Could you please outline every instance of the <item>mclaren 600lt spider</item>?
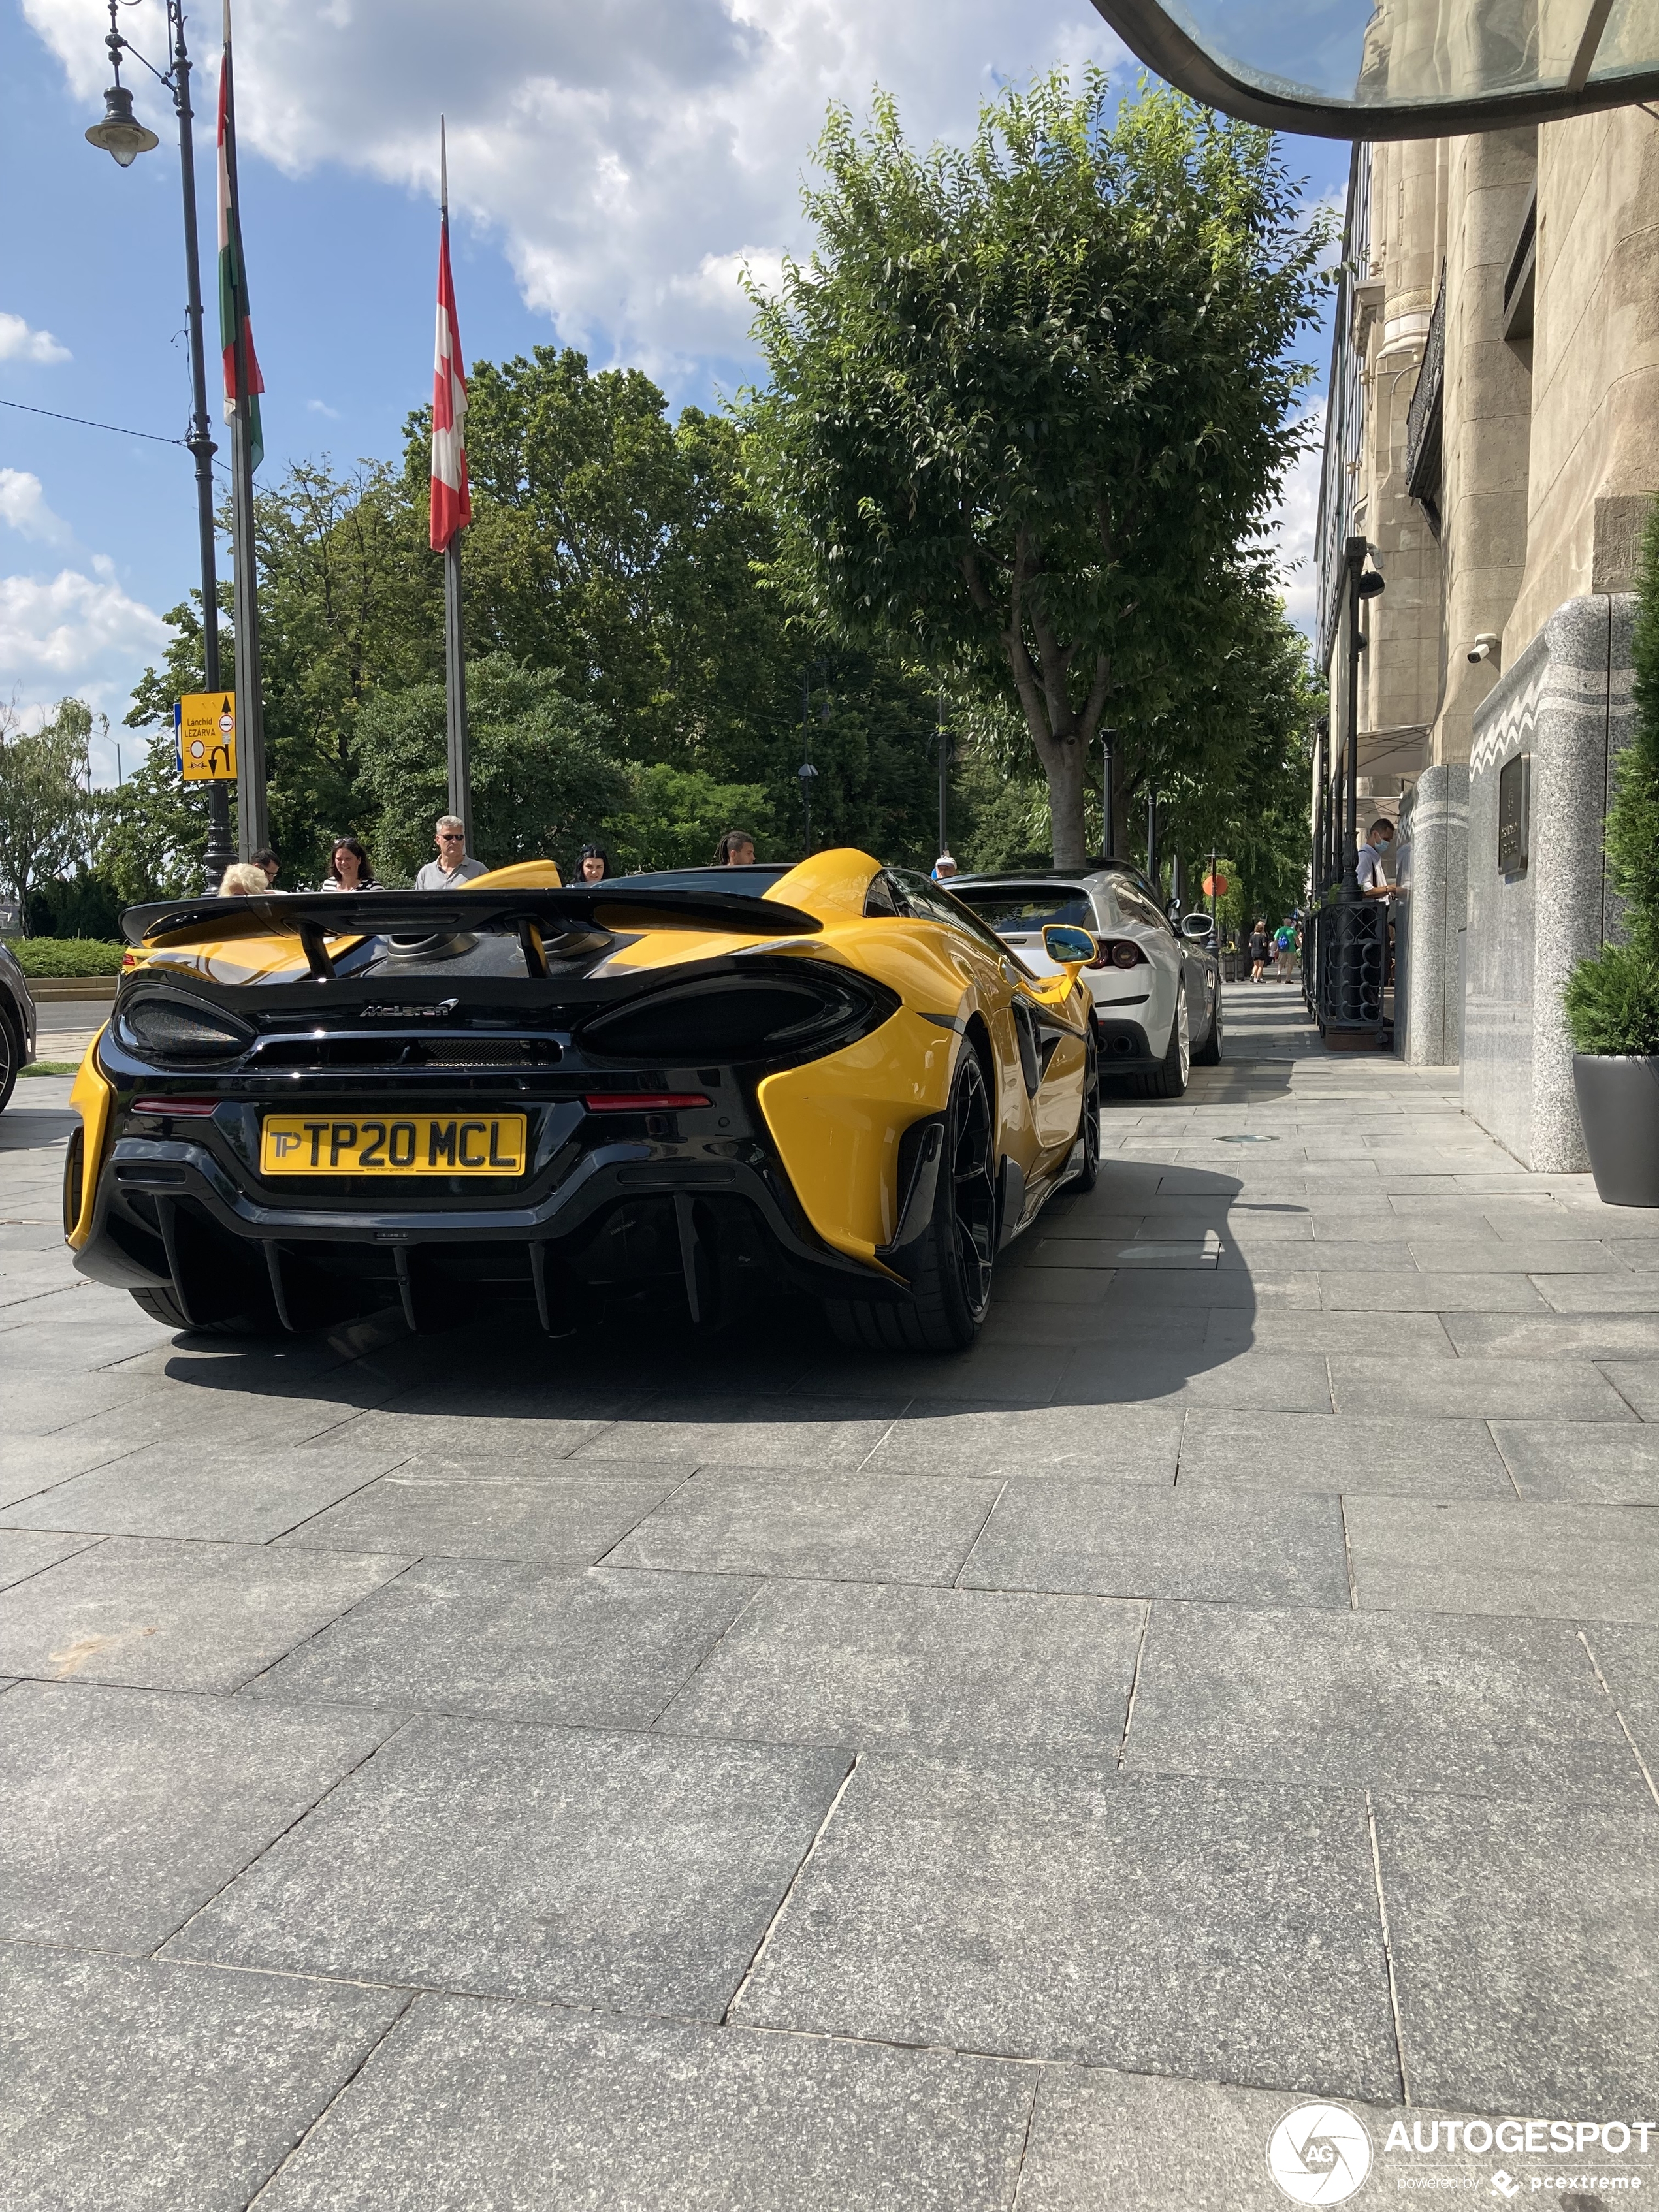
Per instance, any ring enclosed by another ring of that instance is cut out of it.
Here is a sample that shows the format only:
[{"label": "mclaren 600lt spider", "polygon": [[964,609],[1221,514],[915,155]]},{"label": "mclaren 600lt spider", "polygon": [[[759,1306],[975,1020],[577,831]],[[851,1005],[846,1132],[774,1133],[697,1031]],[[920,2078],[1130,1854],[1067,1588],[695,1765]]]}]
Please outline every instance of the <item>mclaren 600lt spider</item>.
[{"label": "mclaren 600lt spider", "polygon": [[174,901],[131,909],[123,927],[143,952],[79,1071],[64,1196],[66,1232],[82,1273],[129,1290],[149,1314],[176,1327],[320,1328],[399,1302],[411,1328],[467,1316],[489,1297],[520,1297],[554,1335],[613,1304],[672,1298],[711,1327],[789,1290],[818,1297],[843,1342],[943,1351],[970,1342],[988,1308],[996,1255],[1063,1183],[1092,1183],[1100,1147],[1094,1018],[1080,969],[1097,948],[1085,930],[1052,928],[1044,946],[1057,971],[1039,978],[969,908],[929,882],[844,848],[793,866],[684,871],[562,889],[550,863],[523,863],[448,892],[332,893]]}]

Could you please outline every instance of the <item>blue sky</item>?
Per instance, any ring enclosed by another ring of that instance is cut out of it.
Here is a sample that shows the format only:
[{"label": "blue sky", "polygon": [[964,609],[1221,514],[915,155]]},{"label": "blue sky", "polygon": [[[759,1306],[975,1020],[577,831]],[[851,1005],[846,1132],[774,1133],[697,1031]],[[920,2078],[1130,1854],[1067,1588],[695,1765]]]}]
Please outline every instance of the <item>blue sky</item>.
[{"label": "blue sky", "polygon": [[[895,92],[914,135],[963,137],[997,82],[1094,58],[1134,72],[1086,0],[945,0],[897,10],[884,0],[261,0],[237,19],[243,212],[256,334],[266,379],[267,472],[295,457],[395,455],[404,415],[429,394],[436,234],[436,115],[448,109],[457,289],[466,355],[498,359],[539,343],[578,343],[598,362],[639,362],[680,403],[710,403],[752,373],[737,272],[746,259],[762,271],[801,240],[798,181],[829,98],[862,106],[876,82]],[[124,173],[81,135],[101,111],[106,16],[97,0],[0,0],[0,76],[9,90],[0,162],[8,217],[0,276],[0,398],[174,437],[185,430],[189,394],[178,162],[167,96],[140,70],[128,70],[138,110],[164,143]],[[111,719],[111,741],[95,748],[95,780],[111,781],[131,684],[162,647],[162,614],[197,576],[192,471],[185,451],[0,407],[0,692],[29,722],[65,692],[86,697]],[[198,213],[212,279],[212,109],[219,18],[206,8],[190,27],[197,58]],[[1347,148],[1298,141],[1290,155],[1317,197],[1340,191]],[[1316,464],[1289,487],[1283,530],[1291,546],[1310,537]],[[139,0],[122,25],[158,61],[164,38],[156,0]],[[1296,608],[1306,574],[1288,579]]]}]

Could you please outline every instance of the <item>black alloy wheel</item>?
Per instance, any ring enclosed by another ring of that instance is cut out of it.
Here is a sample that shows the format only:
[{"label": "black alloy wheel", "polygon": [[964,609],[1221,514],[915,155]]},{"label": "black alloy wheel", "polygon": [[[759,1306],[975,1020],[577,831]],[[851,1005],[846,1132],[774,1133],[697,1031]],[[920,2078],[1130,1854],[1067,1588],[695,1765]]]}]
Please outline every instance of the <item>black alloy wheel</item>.
[{"label": "black alloy wheel", "polygon": [[1203,1044],[1191,1053],[1191,1064],[1194,1066],[1212,1066],[1220,1065],[1223,1058],[1223,1012],[1220,981],[1218,973],[1213,989],[1213,1008],[1210,1026]]},{"label": "black alloy wheel", "polygon": [[989,1304],[998,1236],[996,1123],[984,1065],[971,1042],[963,1048],[945,1114],[945,1141],[930,1219],[906,1304],[826,1300],[824,1311],[838,1342],[858,1348],[946,1352],[971,1346]]},{"label": "black alloy wheel", "polygon": [[12,1094],[21,1062],[21,1046],[20,1038],[9,1013],[0,1010],[0,1110],[3,1110]]},{"label": "black alloy wheel", "polygon": [[1069,1179],[1066,1188],[1079,1195],[1094,1189],[1098,1179],[1101,1153],[1100,1086],[1096,1028],[1092,1018],[1090,1024],[1085,1061],[1084,1101],[1078,1136],[1083,1146],[1082,1163]]}]

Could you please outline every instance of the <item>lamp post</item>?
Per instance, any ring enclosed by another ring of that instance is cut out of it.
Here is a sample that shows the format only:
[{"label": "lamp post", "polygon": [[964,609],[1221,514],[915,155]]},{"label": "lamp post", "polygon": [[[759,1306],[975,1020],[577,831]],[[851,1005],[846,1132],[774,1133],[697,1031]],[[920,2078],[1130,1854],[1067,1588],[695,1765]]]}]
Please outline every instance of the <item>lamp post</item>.
[{"label": "lamp post", "polygon": [[1103,757],[1103,829],[1102,857],[1108,863],[1115,858],[1115,829],[1114,816],[1114,754],[1115,731],[1112,726],[1103,726],[1102,734]]},{"label": "lamp post", "polygon": [[[105,117],[84,133],[88,143],[107,151],[122,168],[160,144],[159,137],[133,118],[131,93],[118,80],[121,54],[129,52],[170,92],[179,124],[187,284],[186,310],[192,383],[191,434],[184,441],[194,458],[202,586],[204,678],[209,692],[222,688],[212,472],[216,447],[209,425],[193,151],[193,117],[190,96],[191,63],[185,39],[182,0],[167,0],[167,17],[172,48],[168,71],[157,70],[118,33],[117,14],[119,0],[109,0],[111,28],[105,40],[115,82],[105,93]],[[225,783],[217,780],[208,784],[209,830],[204,863],[208,888],[216,891],[224,869],[234,857]]]},{"label": "lamp post", "polygon": [[[811,761],[810,692],[812,676],[827,674],[830,664],[827,659],[820,658],[803,670],[802,721],[803,761],[796,774],[800,785],[804,814],[804,857],[810,857],[811,850],[811,787],[819,772]],[[823,718],[828,720],[827,702]]]}]

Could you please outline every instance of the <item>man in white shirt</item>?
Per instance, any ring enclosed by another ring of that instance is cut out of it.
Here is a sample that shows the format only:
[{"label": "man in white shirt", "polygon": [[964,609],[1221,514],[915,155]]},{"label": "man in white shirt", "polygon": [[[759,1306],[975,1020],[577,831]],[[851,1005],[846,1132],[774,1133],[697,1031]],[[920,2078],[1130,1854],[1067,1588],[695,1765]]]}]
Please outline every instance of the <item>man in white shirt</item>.
[{"label": "man in white shirt", "polygon": [[1369,898],[1387,897],[1392,888],[1386,878],[1386,863],[1390,852],[1394,832],[1392,823],[1380,817],[1370,825],[1366,843],[1358,849],[1356,864],[1358,882],[1363,895]]},{"label": "man in white shirt", "polygon": [[464,824],[453,815],[444,815],[435,823],[434,840],[439,857],[419,869],[415,882],[416,889],[446,890],[487,873],[484,865],[465,853]]}]

